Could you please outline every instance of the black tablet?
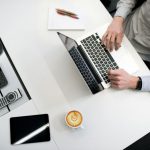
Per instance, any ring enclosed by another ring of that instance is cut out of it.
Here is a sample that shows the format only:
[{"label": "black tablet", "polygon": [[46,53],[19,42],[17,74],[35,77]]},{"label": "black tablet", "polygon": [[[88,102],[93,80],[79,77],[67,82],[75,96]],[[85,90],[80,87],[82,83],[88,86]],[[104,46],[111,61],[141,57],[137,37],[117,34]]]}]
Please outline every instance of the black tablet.
[{"label": "black tablet", "polygon": [[132,144],[123,150],[150,150],[150,133],[147,134]]},{"label": "black tablet", "polygon": [[40,114],[42,115],[25,116],[20,117],[16,117],[10,118],[10,126],[11,140],[11,144],[17,145],[19,144],[34,143],[39,142],[50,141],[50,130],[49,119],[48,114]]}]

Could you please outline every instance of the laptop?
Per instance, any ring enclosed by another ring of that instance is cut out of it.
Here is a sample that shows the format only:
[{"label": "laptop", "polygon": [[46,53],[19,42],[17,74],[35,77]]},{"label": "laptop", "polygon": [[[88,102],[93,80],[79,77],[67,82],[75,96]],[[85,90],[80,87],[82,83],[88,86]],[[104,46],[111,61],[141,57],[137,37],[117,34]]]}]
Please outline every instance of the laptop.
[{"label": "laptop", "polygon": [[103,34],[104,29],[101,28],[89,33],[75,40],[59,32],[57,32],[57,33],[64,45],[68,51],[79,70],[88,86],[93,94],[94,94],[105,89],[110,87],[110,81],[108,78],[108,73],[107,75],[108,70],[121,68],[132,74],[136,72],[137,72],[138,68],[132,57],[126,50],[123,46],[117,51],[109,52],[103,44],[101,38]]}]

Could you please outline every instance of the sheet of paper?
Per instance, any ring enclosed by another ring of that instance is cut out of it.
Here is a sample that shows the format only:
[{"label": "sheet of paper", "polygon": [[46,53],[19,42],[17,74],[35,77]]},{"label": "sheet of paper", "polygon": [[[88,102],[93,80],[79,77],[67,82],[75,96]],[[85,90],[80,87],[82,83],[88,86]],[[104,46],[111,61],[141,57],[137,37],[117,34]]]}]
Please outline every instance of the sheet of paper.
[{"label": "sheet of paper", "polygon": [[[81,11],[81,10],[78,9],[69,2],[67,1],[58,1],[60,2],[50,3],[49,11],[48,26],[48,30],[84,30],[84,16]],[[76,13],[78,15],[79,19],[75,19],[68,16],[65,16],[58,14],[57,15],[56,8],[62,9]]]}]

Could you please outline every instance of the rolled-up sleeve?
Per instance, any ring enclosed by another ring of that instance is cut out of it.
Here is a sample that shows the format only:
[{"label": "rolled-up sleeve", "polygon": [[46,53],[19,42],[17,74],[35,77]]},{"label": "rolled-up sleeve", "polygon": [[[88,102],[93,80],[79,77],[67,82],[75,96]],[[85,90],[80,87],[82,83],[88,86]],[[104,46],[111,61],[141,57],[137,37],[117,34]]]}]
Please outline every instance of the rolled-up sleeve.
[{"label": "rolled-up sleeve", "polygon": [[130,12],[131,12],[134,7],[136,3],[136,0],[120,0],[117,4],[117,10],[115,14],[115,16],[120,16],[124,18],[125,20],[126,18]]},{"label": "rolled-up sleeve", "polygon": [[150,91],[150,76],[143,76],[142,78],[141,76],[142,82],[142,87],[141,91]]}]

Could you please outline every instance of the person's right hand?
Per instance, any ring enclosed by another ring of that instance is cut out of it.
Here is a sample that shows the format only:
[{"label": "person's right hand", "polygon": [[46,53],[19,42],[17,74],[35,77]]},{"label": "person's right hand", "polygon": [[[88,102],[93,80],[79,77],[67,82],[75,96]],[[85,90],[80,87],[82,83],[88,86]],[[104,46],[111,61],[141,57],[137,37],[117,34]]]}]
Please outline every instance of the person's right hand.
[{"label": "person's right hand", "polygon": [[122,69],[117,69],[113,70],[109,70],[108,73],[108,77],[111,83],[111,87],[119,89],[125,89],[129,88],[132,89],[136,89],[139,78],[139,77],[131,75],[129,73]]},{"label": "person's right hand", "polygon": [[108,27],[106,32],[105,33],[102,38],[102,41],[108,50],[111,51],[115,48],[115,50],[119,49],[121,47],[121,43],[124,35],[123,30],[123,23],[124,19],[121,17],[114,17],[113,21],[112,22]]}]

